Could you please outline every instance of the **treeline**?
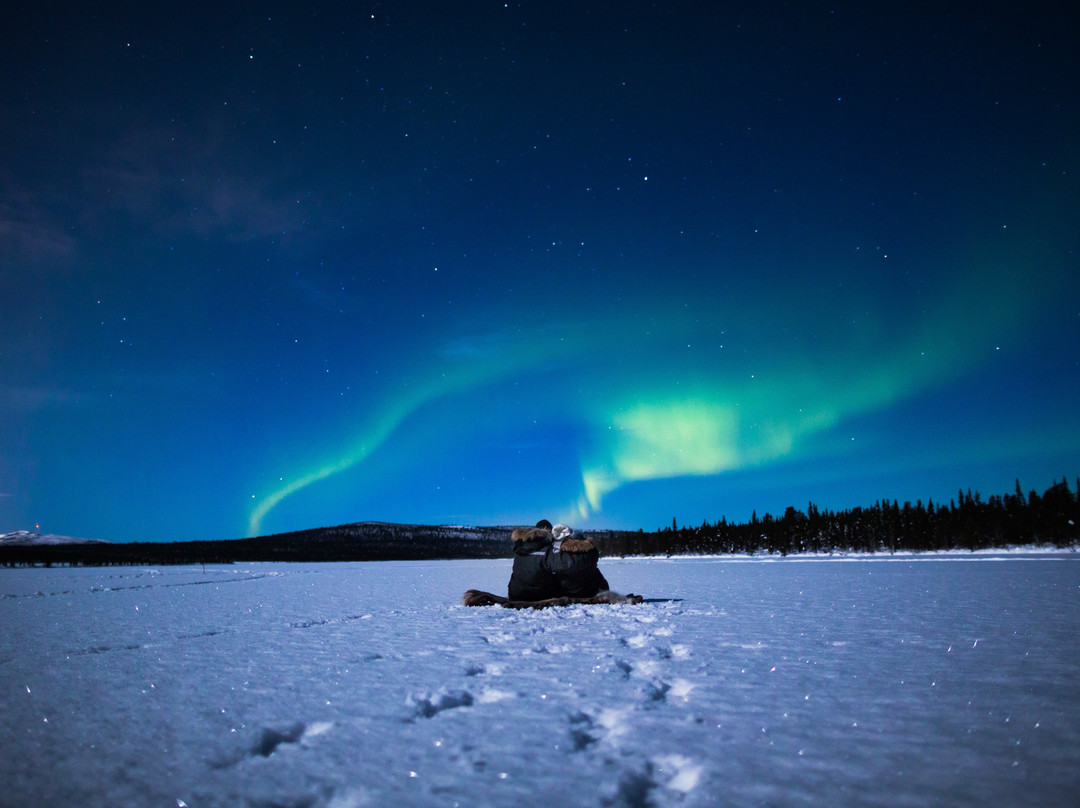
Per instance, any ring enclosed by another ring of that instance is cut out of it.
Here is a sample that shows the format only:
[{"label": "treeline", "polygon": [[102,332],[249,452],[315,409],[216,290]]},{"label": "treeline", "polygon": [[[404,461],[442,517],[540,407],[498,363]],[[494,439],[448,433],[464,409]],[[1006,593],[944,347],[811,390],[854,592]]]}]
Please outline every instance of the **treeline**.
[{"label": "treeline", "polygon": [[1063,478],[1040,496],[1034,489],[1025,495],[1018,481],[1014,493],[982,499],[978,493],[960,491],[948,504],[898,502],[883,500],[871,506],[835,512],[818,509],[812,502],[805,513],[789,506],[781,517],[753,515],[749,523],[736,524],[725,521],[693,528],[672,526],[642,539],[645,552],[671,554],[751,554],[764,551],[771,554],[899,551],[922,552],[960,549],[972,551],[1021,545],[1075,546],[1080,540],[1080,478],[1075,494]]},{"label": "treeline", "polygon": [[[806,513],[789,506],[781,517],[753,515],[749,523],[707,522],[698,527],[679,527],[676,523],[653,532],[589,531],[605,556],[637,555],[843,553],[990,549],[1019,545],[1076,546],[1080,540],[1080,479],[1075,494],[1064,479],[1040,495],[1033,490],[1025,496],[1018,482],[1014,493],[981,500],[979,493],[961,492],[948,504],[881,501],[869,507],[833,512],[809,504]],[[230,564],[236,562],[309,562],[510,558],[510,527],[461,527],[412,525],[367,522],[245,539],[161,543],[32,545],[0,546],[0,566],[54,565],[151,565]]]}]

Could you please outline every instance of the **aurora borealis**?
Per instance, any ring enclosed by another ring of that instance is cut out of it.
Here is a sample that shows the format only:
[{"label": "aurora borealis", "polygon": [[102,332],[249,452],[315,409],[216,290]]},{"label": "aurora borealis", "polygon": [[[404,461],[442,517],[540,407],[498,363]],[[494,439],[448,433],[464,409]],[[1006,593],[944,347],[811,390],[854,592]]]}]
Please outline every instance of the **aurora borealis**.
[{"label": "aurora borealis", "polygon": [[884,499],[949,501],[960,486],[994,494],[1080,474],[1080,274],[1077,267],[1080,118],[1074,12],[1066,4],[650,3],[270,3],[68,8],[45,4],[4,12],[0,122],[0,532],[23,529],[122,541],[226,538],[366,520],[463,524],[530,524],[543,517],[580,527],[653,528],[816,505],[837,510]]}]

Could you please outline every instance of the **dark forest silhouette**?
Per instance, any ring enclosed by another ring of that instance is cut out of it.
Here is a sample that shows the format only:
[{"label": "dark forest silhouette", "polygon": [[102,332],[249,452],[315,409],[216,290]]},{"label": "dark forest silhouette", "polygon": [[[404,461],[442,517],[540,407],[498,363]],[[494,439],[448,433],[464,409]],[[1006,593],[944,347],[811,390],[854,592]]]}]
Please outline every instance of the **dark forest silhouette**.
[{"label": "dark forest silhouette", "polygon": [[1066,482],[1055,483],[1041,496],[1033,489],[1026,497],[1017,481],[1015,493],[982,499],[978,493],[960,491],[948,505],[881,501],[869,507],[835,512],[819,510],[812,502],[805,513],[789,506],[782,517],[753,515],[750,522],[738,525],[722,521],[695,528],[678,528],[675,524],[657,533],[659,552],[674,554],[722,554],[766,552],[772,554],[839,552],[922,552],[961,549],[970,551],[1024,545],[1074,546],[1080,538],[1080,478],[1075,495]]},{"label": "dark forest silhouette", "polygon": [[[703,554],[921,552],[962,549],[972,551],[1023,545],[1074,547],[1080,542],[1080,478],[1075,494],[1063,478],[1040,495],[1034,489],[1025,495],[1018,481],[1014,493],[981,499],[980,494],[962,491],[947,504],[887,501],[837,512],[821,510],[811,502],[805,512],[789,506],[781,517],[752,515],[751,521],[739,524],[724,520],[695,527],[679,527],[673,518],[672,525],[655,531],[588,531],[606,556]],[[113,565],[220,564],[261,561],[360,561],[510,557],[509,527],[448,527],[367,522],[253,538],[218,541],[113,544],[107,543],[0,547],[0,565]]]}]

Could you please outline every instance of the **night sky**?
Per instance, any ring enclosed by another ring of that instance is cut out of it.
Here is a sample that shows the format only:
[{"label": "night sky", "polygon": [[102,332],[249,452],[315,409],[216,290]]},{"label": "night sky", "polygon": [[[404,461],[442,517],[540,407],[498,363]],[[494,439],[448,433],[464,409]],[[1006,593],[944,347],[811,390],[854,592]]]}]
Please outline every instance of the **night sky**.
[{"label": "night sky", "polygon": [[230,538],[366,520],[461,524],[531,524],[542,517],[579,527],[646,528],[782,513],[786,506],[840,509],[887,499],[948,503],[962,487],[988,494],[1037,489],[1080,472],[1079,71],[1075,3],[582,2],[7,3],[0,36],[0,532],[22,529],[119,541]]}]

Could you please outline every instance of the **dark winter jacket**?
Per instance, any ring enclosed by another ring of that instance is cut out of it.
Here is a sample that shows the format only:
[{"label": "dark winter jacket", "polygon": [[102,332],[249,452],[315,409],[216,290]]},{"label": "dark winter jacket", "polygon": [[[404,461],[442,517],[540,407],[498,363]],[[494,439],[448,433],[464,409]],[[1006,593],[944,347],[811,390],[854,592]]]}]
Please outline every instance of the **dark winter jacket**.
[{"label": "dark winter jacket", "polygon": [[548,557],[548,565],[559,587],[559,594],[572,597],[591,597],[602,591],[610,589],[608,583],[597,567],[599,551],[592,539],[571,537],[553,545]]},{"label": "dark winter jacket", "polygon": [[554,597],[591,597],[610,587],[597,568],[599,552],[592,539],[567,538],[560,543],[555,541],[550,531],[540,528],[519,528],[512,532],[514,562],[507,595],[513,600],[541,600]]},{"label": "dark winter jacket", "polygon": [[542,600],[558,596],[560,591],[547,563],[547,558],[554,540],[551,532],[542,528],[516,528],[511,535],[514,557],[512,572],[508,588],[508,597],[512,600]]}]

